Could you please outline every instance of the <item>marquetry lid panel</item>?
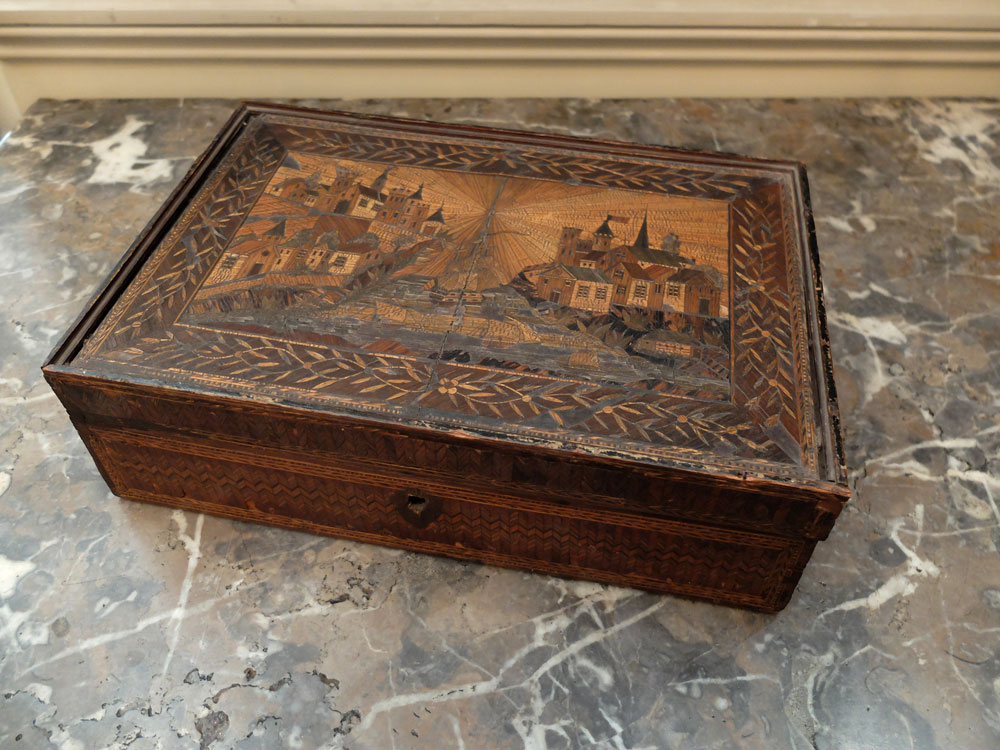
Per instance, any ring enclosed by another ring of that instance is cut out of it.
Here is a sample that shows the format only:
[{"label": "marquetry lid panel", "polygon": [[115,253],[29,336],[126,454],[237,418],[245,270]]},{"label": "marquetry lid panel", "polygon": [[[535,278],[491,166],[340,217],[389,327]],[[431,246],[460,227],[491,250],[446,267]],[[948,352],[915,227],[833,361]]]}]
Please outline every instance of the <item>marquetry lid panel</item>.
[{"label": "marquetry lid panel", "polygon": [[747,473],[808,483],[843,482],[816,270],[801,169],[797,165],[675,150],[265,106],[244,107],[241,126],[215,145],[208,177],[181,184],[181,200],[162,233],[142,237],[130,252],[142,254],[134,275],[117,293],[70,364],[88,372],[240,396],[278,400],[367,419],[716,472]]}]

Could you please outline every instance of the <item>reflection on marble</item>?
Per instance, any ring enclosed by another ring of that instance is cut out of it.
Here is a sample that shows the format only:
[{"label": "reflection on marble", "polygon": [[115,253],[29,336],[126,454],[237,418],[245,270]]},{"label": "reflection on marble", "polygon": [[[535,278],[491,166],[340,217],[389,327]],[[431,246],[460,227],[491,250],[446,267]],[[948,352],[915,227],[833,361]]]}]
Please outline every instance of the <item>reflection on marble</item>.
[{"label": "reflection on marble", "polygon": [[774,617],[620,589],[465,564],[120,501],[110,494],[37,368],[52,344],[231,110],[224,101],[38,102],[0,150],[0,652],[0,746],[7,748],[631,748],[997,748],[1000,739],[1000,104],[987,101],[361,101],[308,104],[448,121],[516,127],[801,160],[810,171],[854,496],[829,540],[819,546],[789,607]]}]

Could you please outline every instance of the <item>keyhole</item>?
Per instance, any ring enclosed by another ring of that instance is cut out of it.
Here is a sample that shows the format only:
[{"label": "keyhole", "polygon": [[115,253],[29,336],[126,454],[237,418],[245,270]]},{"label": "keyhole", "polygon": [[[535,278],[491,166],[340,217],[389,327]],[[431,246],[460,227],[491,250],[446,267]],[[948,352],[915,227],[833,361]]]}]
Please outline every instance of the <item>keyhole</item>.
[{"label": "keyhole", "polygon": [[423,511],[426,506],[426,500],[422,497],[410,495],[407,499],[407,503],[408,507],[414,514],[418,515]]}]

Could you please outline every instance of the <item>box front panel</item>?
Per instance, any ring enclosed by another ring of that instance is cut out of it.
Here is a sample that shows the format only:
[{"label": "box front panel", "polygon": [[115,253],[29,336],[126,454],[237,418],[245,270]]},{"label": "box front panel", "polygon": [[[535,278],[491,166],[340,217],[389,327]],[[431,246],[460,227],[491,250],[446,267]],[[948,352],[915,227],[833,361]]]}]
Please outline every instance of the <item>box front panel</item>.
[{"label": "box front panel", "polygon": [[533,497],[557,506],[595,508],[799,539],[825,538],[842,504],[837,497],[781,495],[738,489],[707,476],[698,484],[654,467],[524,450],[513,446],[458,439],[444,433],[413,432],[249,402],[235,402],[203,394],[152,392],[139,386],[74,378],[52,384],[74,419],[105,428],[124,428],[201,439],[239,443],[273,453],[281,452],[308,462],[335,465],[371,475],[397,474],[413,482],[461,483],[463,489]]},{"label": "box front panel", "polygon": [[85,435],[117,494],[129,498],[436,554],[683,595],[768,610],[780,609],[788,598],[814,543],[729,531],[626,514],[560,507],[506,496],[478,497],[442,485],[430,492],[399,477],[382,477],[363,482],[349,471],[297,462],[250,449],[225,450],[216,445],[130,430],[84,428]]}]

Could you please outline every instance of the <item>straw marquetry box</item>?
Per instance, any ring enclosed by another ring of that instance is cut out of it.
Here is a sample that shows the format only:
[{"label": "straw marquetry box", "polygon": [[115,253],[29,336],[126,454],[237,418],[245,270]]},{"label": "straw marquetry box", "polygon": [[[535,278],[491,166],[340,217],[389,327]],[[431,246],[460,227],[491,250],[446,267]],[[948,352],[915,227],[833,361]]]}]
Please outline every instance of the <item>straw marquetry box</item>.
[{"label": "straw marquetry box", "polygon": [[43,368],[112,490],[121,497],[402,548],[773,611],[784,607],[816,543],[827,536],[848,495],[805,175],[799,164],[636,145],[247,103],[239,109],[133,245]]}]

